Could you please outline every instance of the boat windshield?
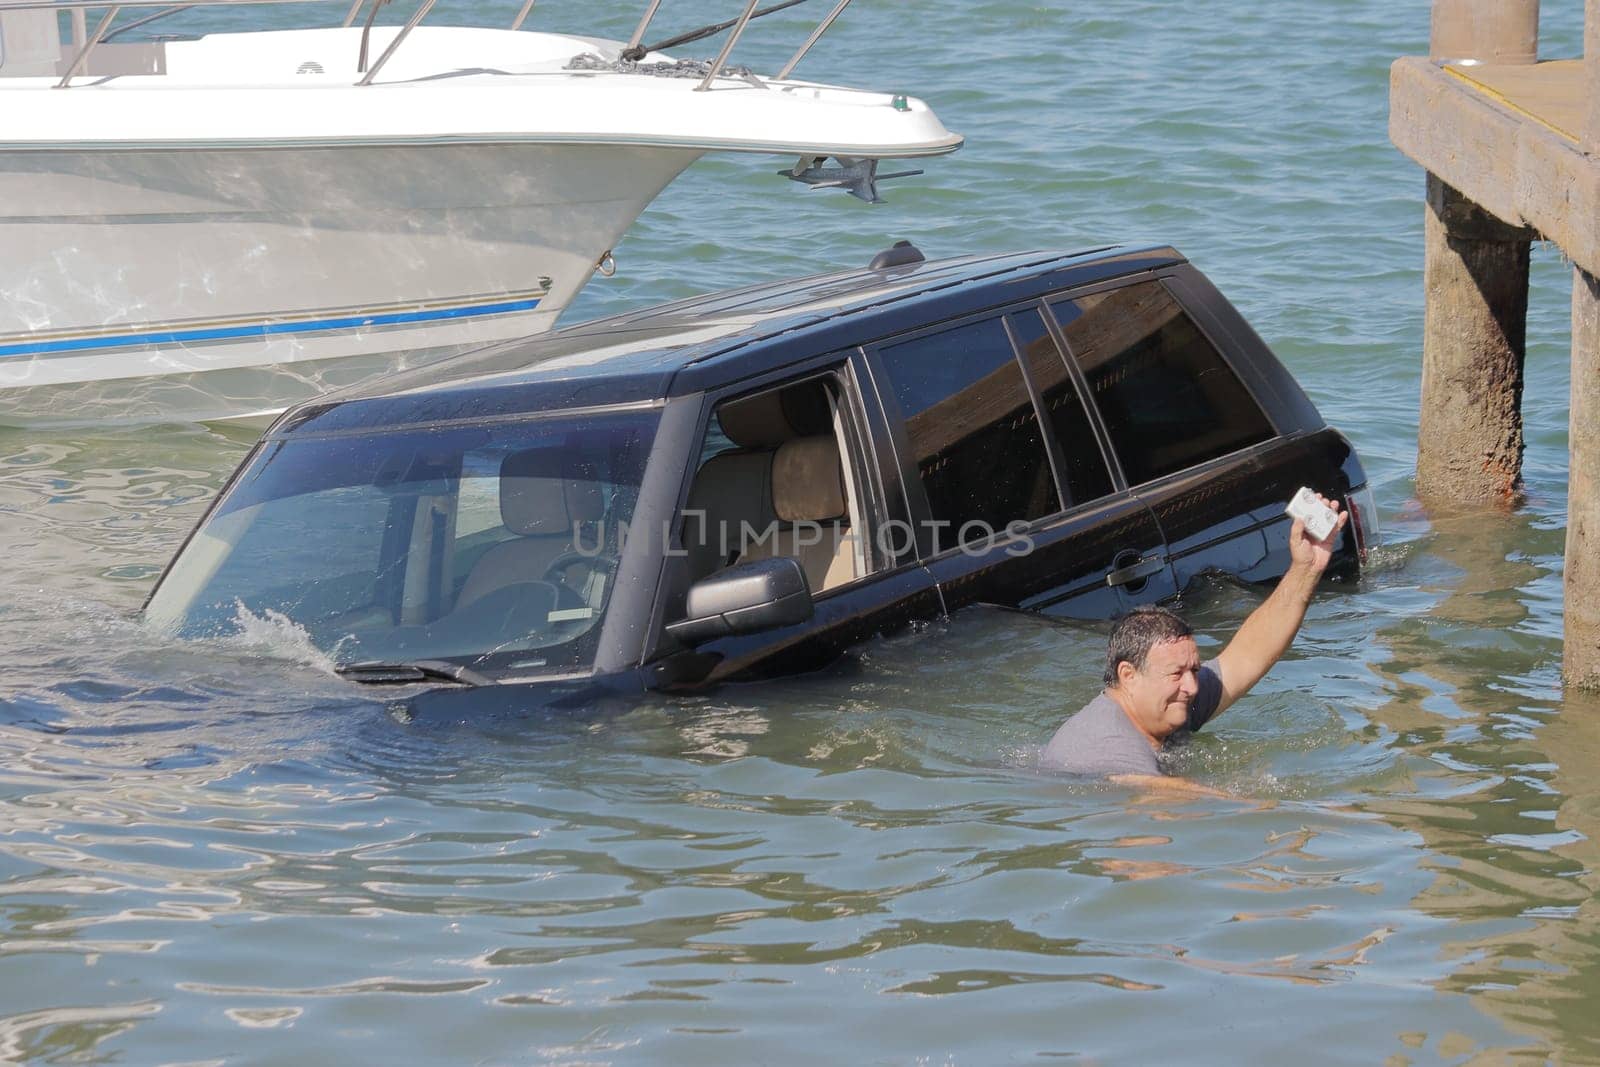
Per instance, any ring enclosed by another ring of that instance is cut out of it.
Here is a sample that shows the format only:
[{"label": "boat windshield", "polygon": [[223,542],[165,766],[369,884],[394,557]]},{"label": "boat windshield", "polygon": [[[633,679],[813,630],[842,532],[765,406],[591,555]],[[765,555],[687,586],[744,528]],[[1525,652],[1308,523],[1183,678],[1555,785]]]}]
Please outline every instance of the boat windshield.
[{"label": "boat windshield", "polygon": [[226,636],[260,624],[293,624],[338,665],[441,661],[524,674],[573,672],[590,666],[658,417],[654,410],[565,414],[515,422],[289,437],[264,442],[174,562],[145,607],[147,619],[183,637]]}]

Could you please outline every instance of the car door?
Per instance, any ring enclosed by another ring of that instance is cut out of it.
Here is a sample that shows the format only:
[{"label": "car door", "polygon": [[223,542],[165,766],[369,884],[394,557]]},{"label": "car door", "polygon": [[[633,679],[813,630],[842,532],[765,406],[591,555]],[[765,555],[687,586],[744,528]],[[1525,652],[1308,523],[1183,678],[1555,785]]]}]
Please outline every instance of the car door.
[{"label": "car door", "polygon": [[1036,306],[1029,305],[946,324],[875,346],[870,353],[875,387],[894,425],[896,451],[915,526],[915,543],[950,612],[977,601],[1026,608],[1068,617],[1105,618],[1174,592],[1158,526],[1148,507],[1117,483],[1081,399],[1078,384]]},{"label": "car door", "polygon": [[[701,459],[688,490],[680,526],[682,559],[703,571],[692,541],[708,536],[716,540],[715,568],[769,555],[792,555],[790,533],[807,542],[810,531],[791,529],[783,520],[780,450],[798,439],[832,438],[836,442],[849,531],[836,550],[853,557],[842,573],[808,573],[813,592],[813,616],[808,622],[776,630],[710,641],[688,655],[708,672],[688,677],[693,684],[791,673],[823,665],[859,641],[917,620],[938,617],[943,607],[934,579],[911,551],[897,551],[894,530],[906,526],[903,497],[893,476],[886,483],[877,454],[884,432],[883,419],[859,388],[860,356],[855,352],[835,362],[732,389],[710,398]],[[750,492],[764,497],[720,513],[715,500],[728,497],[727,486],[706,493],[703,479],[752,471]],[[777,532],[746,535],[745,524],[755,529],[776,523]],[[731,537],[720,528],[735,521],[741,528]],[[723,413],[748,406],[738,419]]]},{"label": "car door", "polygon": [[1127,484],[1151,509],[1159,523],[1178,590],[1209,569],[1247,578],[1262,576],[1269,557],[1267,531],[1283,511],[1273,479],[1264,478],[1263,462],[1277,436],[1273,424],[1217,347],[1160,279],[1148,279],[1047,301],[1048,309],[1080,372]]}]

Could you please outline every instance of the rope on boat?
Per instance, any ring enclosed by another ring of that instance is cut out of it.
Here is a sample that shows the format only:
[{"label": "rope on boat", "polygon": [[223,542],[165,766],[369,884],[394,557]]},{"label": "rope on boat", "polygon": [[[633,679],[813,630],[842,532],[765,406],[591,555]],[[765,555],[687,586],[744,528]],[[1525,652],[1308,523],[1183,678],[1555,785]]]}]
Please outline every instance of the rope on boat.
[{"label": "rope on boat", "polygon": [[[671,78],[685,78],[704,79],[711,67],[713,61],[688,59],[642,63],[623,58],[615,61],[608,61],[590,52],[574,56],[565,66],[565,70],[601,71]],[[740,66],[723,66],[721,73],[725,77],[750,79],[755,76],[751,68]]]}]

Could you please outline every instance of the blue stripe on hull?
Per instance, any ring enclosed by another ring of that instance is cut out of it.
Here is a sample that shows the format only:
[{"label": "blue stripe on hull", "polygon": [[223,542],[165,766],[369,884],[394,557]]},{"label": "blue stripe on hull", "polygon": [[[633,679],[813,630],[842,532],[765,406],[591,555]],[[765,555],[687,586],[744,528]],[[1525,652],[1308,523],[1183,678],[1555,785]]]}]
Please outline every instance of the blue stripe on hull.
[{"label": "blue stripe on hull", "polygon": [[260,323],[243,326],[166,330],[143,333],[0,345],[0,357],[35,355],[139,346],[201,342],[358,328],[410,324],[533,310],[540,305],[540,298],[425,311],[349,316],[290,323]]}]

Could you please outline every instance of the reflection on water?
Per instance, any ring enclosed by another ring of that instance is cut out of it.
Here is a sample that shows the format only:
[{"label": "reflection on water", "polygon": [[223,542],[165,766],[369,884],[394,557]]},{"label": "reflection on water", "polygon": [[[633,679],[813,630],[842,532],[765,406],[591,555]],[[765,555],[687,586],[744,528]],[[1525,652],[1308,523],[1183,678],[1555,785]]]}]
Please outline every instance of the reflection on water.
[{"label": "reflection on water", "polygon": [[[385,692],[348,685],[269,625],[252,640],[174,645],[131,621],[156,574],[251,442],[248,432],[199,427],[0,434],[0,664],[0,1061],[325,1062],[332,1046],[375,1062],[999,1062],[1045,1055],[1131,1063],[1194,1053],[1196,1035],[1215,1035],[1229,1058],[1409,1063],[1600,1060],[1600,917],[1594,905],[1600,801],[1600,699],[1559,691],[1565,461],[1564,309],[1540,295],[1567,289],[1564,265],[1536,252],[1527,506],[1513,515],[1423,513],[1411,499],[1420,311],[1420,179],[1383,144],[1386,61],[1424,47],[1426,12],[1289,3],[1185,8],[1113,3],[1073,12],[1007,3],[920,10],[857,4],[806,64],[818,78],[896,81],[933,99],[970,145],[876,209],[774,193],[767,164],[712,160],[672,190],[618,250],[624,273],[584,297],[587,313],[744,281],[862,262],[895,237],[914,236],[931,254],[1087,244],[1106,237],[1174,241],[1236,298],[1368,463],[1389,539],[1363,585],[1325,590],[1286,662],[1180,754],[1181,771],[1238,799],[1185,801],[1066,781],[1034,767],[1054,726],[1096,691],[1105,630],[986,610],[879,641],[816,676],[559,719],[509,716],[463,725],[402,721]],[[1223,641],[1263,593],[1208,580],[1183,600],[1207,645]],[[1546,54],[1576,51],[1576,22],[1546,5]],[[1330,63],[1351,78],[1347,93],[1324,92]],[[567,6],[547,17],[582,22],[594,5]],[[601,12],[625,35],[638,11]],[[1280,66],[1240,64],[1274,51]]]},{"label": "reflection on water", "polygon": [[1420,911],[1449,920],[1454,932],[1444,951],[1460,963],[1440,987],[1467,994],[1521,1032],[1561,1035],[1575,1057],[1588,1058],[1600,1051],[1600,1031],[1586,1007],[1600,980],[1593,902],[1600,788],[1586,771],[1600,750],[1600,699],[1584,693],[1560,694],[1560,571],[1563,530],[1543,516],[1524,514],[1490,522],[1481,514],[1435,514],[1429,548],[1433,569],[1424,584],[1445,593],[1423,617],[1400,620],[1377,631],[1388,658],[1375,666],[1392,684],[1393,699],[1369,712],[1416,764],[1412,792],[1365,798],[1360,807],[1419,834],[1434,855],[1427,864],[1435,879],[1413,902]]}]

